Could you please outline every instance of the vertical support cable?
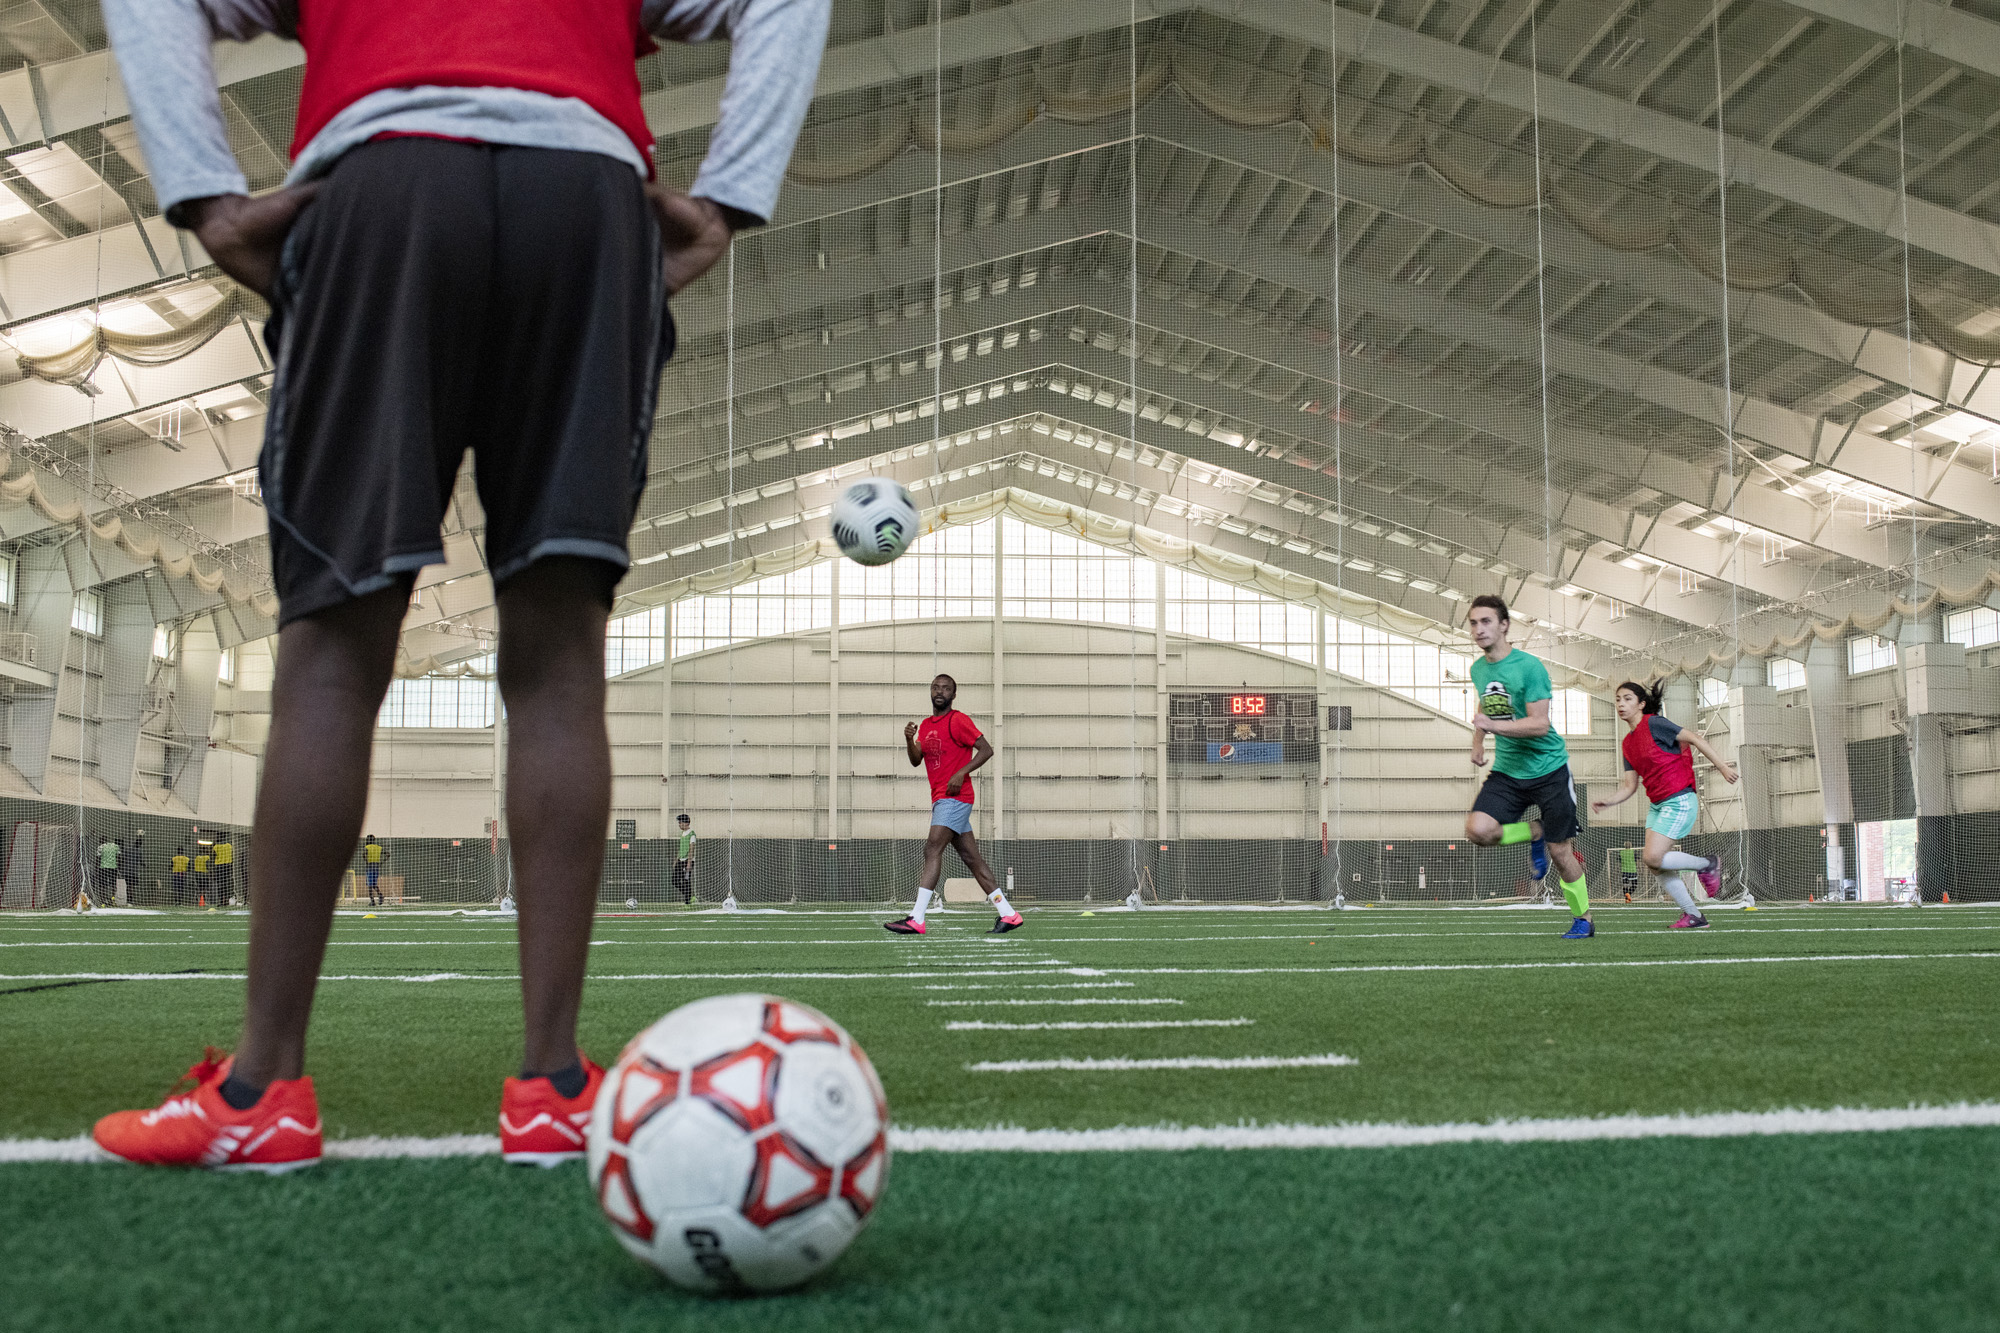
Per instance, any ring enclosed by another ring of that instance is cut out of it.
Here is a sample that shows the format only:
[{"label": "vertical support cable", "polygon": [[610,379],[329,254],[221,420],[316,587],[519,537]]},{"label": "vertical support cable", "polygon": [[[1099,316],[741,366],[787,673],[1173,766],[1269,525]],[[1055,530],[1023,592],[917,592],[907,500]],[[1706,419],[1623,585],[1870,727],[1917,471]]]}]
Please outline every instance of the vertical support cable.
[{"label": "vertical support cable", "polygon": [[[89,891],[89,841],[85,831],[84,765],[86,752],[85,731],[88,721],[88,644],[86,644],[84,668],[79,685],[75,738],[74,775],[77,816],[77,841],[80,878]],[[94,571],[96,567],[91,554],[94,518],[98,448],[98,393],[88,394],[87,456],[84,494],[80,498],[84,569]],[[103,312],[104,212],[104,191],[109,188],[103,173],[110,142],[100,134],[96,171],[100,182],[96,222],[93,238],[93,290],[91,316],[93,337],[101,329]],[[98,701],[100,715],[103,709],[110,666],[105,634],[108,605],[99,594],[98,647],[101,668]],[[113,61],[102,61],[104,77],[103,121],[110,120],[112,101],[111,70]],[[68,632],[66,630],[64,651],[56,666],[58,701],[61,695],[61,681],[69,654]],[[60,733],[60,706],[58,702],[51,729],[51,749],[54,736]],[[78,590],[71,581],[72,619]],[[128,869],[120,856],[120,875]],[[134,219],[143,234],[144,219]],[[131,794],[129,786],[125,797],[129,806]],[[94,366],[91,373],[94,380],[98,367]],[[139,706],[135,691],[134,707]],[[128,887],[135,882],[128,878]]]},{"label": "vertical support cable", "polygon": [[[724,567],[734,570],[734,550],[737,531],[735,472],[736,380],[736,297],[737,277],[736,250],[733,244],[725,251],[726,268],[725,319],[725,415],[727,535]],[[737,764],[739,720],[736,713],[735,670],[737,627],[734,616],[734,604],[738,583],[732,578],[725,606],[727,633],[725,652],[727,728],[725,734],[727,760],[725,774],[727,852],[724,867],[725,896],[733,898],[736,843],[734,780]]]},{"label": "vertical support cable", "polygon": [[[1896,52],[1898,191],[1906,364],[1905,385],[1915,386],[1913,337],[1912,274],[1907,178],[1905,59],[1908,0],[1898,0]],[[1925,814],[1920,794],[1932,785],[1924,781],[1923,725],[1920,717],[1908,716],[1909,762],[1917,815]],[[1927,495],[1919,470],[1922,453],[1915,445],[1917,407],[1913,388],[1906,396],[1911,481],[1910,495]],[[1911,553],[1909,603],[1921,604],[1921,526],[1913,512],[1909,524]],[[1913,902],[1922,904],[1923,823],[1919,818],[1916,828],[1916,864],[1912,866]],[[1899,644],[1897,651],[1898,676],[1907,683],[1906,664]]]},{"label": "vertical support cable", "polygon": [[[1730,496],[1732,549],[1730,582],[1731,636],[1735,658],[1741,655],[1741,533],[1733,528],[1738,501],[1738,489],[1735,476],[1737,444],[1734,431],[1733,356],[1731,333],[1728,215],[1728,174],[1722,46],[1719,23],[1721,0],[1712,0],[1710,17],[1713,68],[1716,85],[1715,127],[1718,179],[1718,228],[1720,263],[1723,412],[1722,429],[1724,437],[1725,481]],[[1748,803],[1740,801],[1736,861],[1739,879],[1747,875]],[[1740,758],[1744,738],[1735,738]]]},{"label": "vertical support cable", "polygon": [[1531,47],[1531,105],[1535,198],[1536,258],[1536,285],[1538,312],[1538,378],[1543,454],[1544,525],[1545,571],[1550,580],[1551,605],[1555,605],[1556,588],[1562,575],[1555,553],[1555,499],[1552,474],[1548,360],[1548,318],[1544,240],[1546,197],[1540,129],[1539,94],[1538,0],[1531,0],[1528,16]]},{"label": "vertical support cable", "polygon": [[[1137,0],[1128,0],[1127,34],[1128,96],[1127,173],[1128,213],[1128,329],[1127,440],[1132,451],[1130,480],[1134,505],[1132,527],[1137,527],[1140,458],[1138,384],[1139,329],[1138,312],[1139,267],[1138,262],[1139,227],[1137,198],[1139,186],[1137,159],[1140,147],[1137,113]],[[1141,841],[1145,835],[1144,780],[1137,742],[1139,711],[1139,641],[1138,608],[1135,598],[1128,607],[1128,658],[1131,667],[1129,709],[1132,721],[1128,734],[1129,812],[1128,877],[1132,893],[1143,888]],[[1158,702],[1156,678],[1154,715],[1156,729],[1165,724]],[[1128,577],[1138,569],[1136,553],[1128,567]],[[1164,787],[1165,773],[1161,770],[1157,778]],[[1163,827],[1155,832],[1164,838]]]},{"label": "vertical support cable", "polygon": [[[1336,530],[1335,535],[1336,592],[1345,577],[1344,535],[1346,531],[1344,449],[1344,324],[1341,276],[1342,244],[1341,217],[1343,208],[1341,152],[1339,12],[1337,5],[1329,5],[1330,70],[1329,131],[1333,165],[1331,325],[1328,345],[1334,368],[1334,400],[1328,412],[1333,425]],[[1334,894],[1328,899],[1331,904],[1343,895],[1342,863],[1344,741],[1339,731],[1322,731],[1322,811],[1331,808],[1330,852]],[[1322,676],[1326,657],[1326,611],[1319,611],[1321,628],[1319,636]],[[1333,753],[1330,800],[1324,768],[1329,734]],[[1334,687],[1336,700],[1345,701],[1345,689],[1336,673]],[[1322,838],[1328,837],[1327,821],[1322,819]],[[1315,721],[1323,724],[1333,719],[1323,714]],[[1324,706],[1324,697],[1316,697],[1316,706]]]}]

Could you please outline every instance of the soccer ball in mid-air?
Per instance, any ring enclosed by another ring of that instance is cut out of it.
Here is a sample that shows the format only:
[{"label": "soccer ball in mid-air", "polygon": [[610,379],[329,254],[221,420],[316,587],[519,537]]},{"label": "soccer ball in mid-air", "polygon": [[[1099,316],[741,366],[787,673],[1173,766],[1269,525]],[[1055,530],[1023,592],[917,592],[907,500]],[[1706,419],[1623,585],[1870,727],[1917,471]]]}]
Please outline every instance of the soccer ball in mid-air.
[{"label": "soccer ball in mid-air", "polygon": [[920,514],[908,491],[901,484],[886,478],[864,478],[847,487],[831,509],[831,531],[842,552],[857,563],[870,566],[886,564],[902,554],[919,533]]},{"label": "soccer ball in mid-air", "polygon": [[684,1288],[713,1293],[778,1290],[798,1285],[833,1262],[859,1233],[886,1187],[890,1156],[886,1100],[867,1056],[838,1024],[812,1008],[765,994],[736,994],[697,1000],[670,1013],[634,1038],[602,1082],[588,1132],[588,1177],[601,1209],[624,1247]]}]

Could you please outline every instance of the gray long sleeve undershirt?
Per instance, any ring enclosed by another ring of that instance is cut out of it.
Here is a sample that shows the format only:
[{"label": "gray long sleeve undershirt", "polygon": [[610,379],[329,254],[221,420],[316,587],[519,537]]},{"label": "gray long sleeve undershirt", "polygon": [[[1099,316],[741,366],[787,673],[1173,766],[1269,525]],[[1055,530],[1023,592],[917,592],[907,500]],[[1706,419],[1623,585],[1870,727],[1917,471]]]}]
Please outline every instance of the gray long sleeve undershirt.
[{"label": "gray long sleeve undershirt", "polygon": [[[826,36],[830,0],[644,0],[640,21],[657,38],[693,42],[728,36],[734,43],[717,125],[691,192],[763,220],[770,217],[811,96]],[[292,36],[297,12],[291,0],[104,0],[105,16],[159,204],[164,211],[193,198],[245,192],[248,184],[229,146],[210,49],[215,39],[248,40],[266,31]],[[378,91],[345,108],[301,150],[287,179],[291,184],[321,174],[345,151],[384,132],[429,134],[503,144],[591,151],[617,157],[645,176],[651,165],[611,122],[584,102],[519,89],[424,87]]]}]

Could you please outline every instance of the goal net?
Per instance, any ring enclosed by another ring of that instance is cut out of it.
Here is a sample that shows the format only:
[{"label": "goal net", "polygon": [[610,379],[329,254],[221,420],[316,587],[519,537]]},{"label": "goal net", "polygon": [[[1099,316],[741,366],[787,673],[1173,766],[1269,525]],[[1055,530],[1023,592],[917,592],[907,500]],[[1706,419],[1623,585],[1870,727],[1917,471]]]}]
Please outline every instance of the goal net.
[{"label": "goal net", "polygon": [[76,826],[20,820],[14,824],[8,836],[4,876],[0,881],[0,910],[66,908],[74,902],[79,885],[78,839]]}]

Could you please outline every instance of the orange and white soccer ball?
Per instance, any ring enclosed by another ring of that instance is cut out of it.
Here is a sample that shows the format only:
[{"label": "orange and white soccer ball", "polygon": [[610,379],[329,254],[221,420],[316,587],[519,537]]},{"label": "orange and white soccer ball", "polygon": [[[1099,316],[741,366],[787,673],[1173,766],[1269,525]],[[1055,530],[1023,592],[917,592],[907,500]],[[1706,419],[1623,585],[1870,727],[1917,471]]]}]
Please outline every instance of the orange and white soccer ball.
[{"label": "orange and white soccer ball", "polygon": [[863,1051],[841,1027],[816,1009],[769,995],[738,994],[703,999],[674,1010],[634,1038],[605,1078],[595,1103],[588,1138],[588,1177],[602,1211],[625,1248],[684,1288],[706,1292],[771,1291],[797,1286],[832,1263],[858,1235],[886,1187],[890,1161],[887,1106],[879,1080]]}]

